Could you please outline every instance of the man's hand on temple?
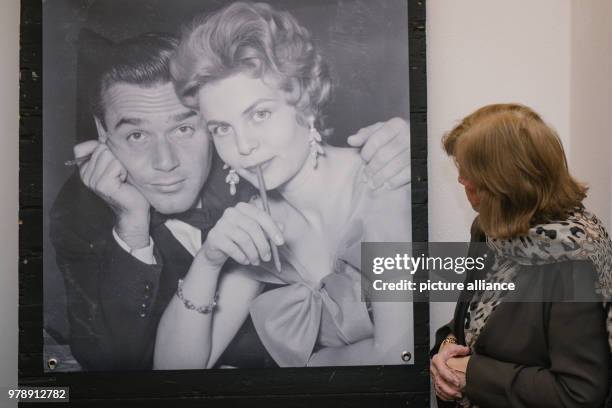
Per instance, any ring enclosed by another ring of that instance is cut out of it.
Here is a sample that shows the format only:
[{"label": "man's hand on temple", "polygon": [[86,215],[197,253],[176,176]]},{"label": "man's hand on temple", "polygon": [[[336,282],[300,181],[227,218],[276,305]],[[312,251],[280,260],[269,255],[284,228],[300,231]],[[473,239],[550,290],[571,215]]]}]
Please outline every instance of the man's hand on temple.
[{"label": "man's hand on temple", "polygon": [[349,137],[347,141],[350,146],[357,147],[363,146],[360,155],[366,163],[365,173],[369,186],[374,189],[384,186],[390,189],[398,188],[411,182],[410,153],[410,126],[405,120],[395,117],[386,122],[379,122],[359,130],[355,135]]},{"label": "man's hand on temple", "polygon": [[75,158],[92,155],[88,160],[79,165],[79,171],[81,179],[85,185],[105,201],[113,210],[117,218],[115,232],[130,248],[135,249],[143,248],[149,245],[149,233],[150,205],[143,195],[133,186],[127,182],[127,171],[110,150],[107,145],[96,140],[91,140],[79,144],[74,147]]}]

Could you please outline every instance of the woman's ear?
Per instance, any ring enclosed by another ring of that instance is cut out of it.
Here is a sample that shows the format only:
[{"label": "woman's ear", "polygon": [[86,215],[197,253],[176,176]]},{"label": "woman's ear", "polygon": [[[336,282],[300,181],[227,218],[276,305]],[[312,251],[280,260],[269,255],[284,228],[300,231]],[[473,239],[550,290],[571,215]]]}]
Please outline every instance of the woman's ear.
[{"label": "woman's ear", "polygon": [[292,91],[287,96],[287,101],[295,107],[297,115],[297,122],[302,126],[309,128],[312,124],[316,124],[316,114],[314,113],[310,103],[310,97],[308,93],[300,87],[299,83],[295,78],[292,82]]},{"label": "woman's ear", "polygon": [[296,106],[296,122],[301,126],[306,127],[304,128],[309,128],[309,115],[306,113],[302,111]]},{"label": "woman's ear", "polygon": [[107,141],[108,137],[107,132],[104,126],[101,121],[98,117],[94,116],[95,123],[98,135],[98,138],[99,142],[104,143]]}]

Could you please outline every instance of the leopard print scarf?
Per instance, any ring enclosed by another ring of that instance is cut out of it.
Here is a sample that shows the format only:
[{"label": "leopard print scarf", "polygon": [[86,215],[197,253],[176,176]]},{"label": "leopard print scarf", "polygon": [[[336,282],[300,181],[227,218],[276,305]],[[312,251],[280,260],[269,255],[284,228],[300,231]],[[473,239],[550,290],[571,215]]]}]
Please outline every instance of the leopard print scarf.
[{"label": "leopard print scarf", "polygon": [[[495,261],[485,277],[488,282],[513,282],[521,265],[541,265],[565,261],[583,260],[592,262],[598,276],[595,290],[606,301],[602,304],[607,311],[608,342],[612,353],[612,242],[601,222],[595,215],[584,209],[578,208],[569,214],[567,220],[533,226],[526,236],[505,240],[487,239],[487,244],[496,254]],[[498,291],[479,291],[474,294],[466,314],[465,327],[466,345],[472,349],[488,319],[507,293]],[[459,403],[463,407],[477,408],[465,398]]]}]

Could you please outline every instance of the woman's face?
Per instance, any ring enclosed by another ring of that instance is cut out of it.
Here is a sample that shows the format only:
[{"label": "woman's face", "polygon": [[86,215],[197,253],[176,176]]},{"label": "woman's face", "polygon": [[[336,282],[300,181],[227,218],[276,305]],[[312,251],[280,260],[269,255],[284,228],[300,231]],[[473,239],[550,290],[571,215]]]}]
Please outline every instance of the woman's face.
[{"label": "woman's face", "polygon": [[474,184],[461,175],[461,172],[458,178],[459,183],[464,186],[466,196],[472,207],[477,213],[479,209],[480,201],[477,193],[477,189]]},{"label": "woman's face", "polygon": [[261,165],[267,189],[274,189],[291,180],[303,167],[309,155],[308,129],[298,124],[296,117],[297,113],[295,108],[286,102],[286,94],[274,86],[266,83],[261,79],[252,77],[246,73],[239,73],[229,77],[210,83],[201,88],[198,94],[199,105],[204,122],[213,138],[217,151],[225,163],[236,169],[240,176],[246,179],[253,185],[257,185],[256,165]]}]

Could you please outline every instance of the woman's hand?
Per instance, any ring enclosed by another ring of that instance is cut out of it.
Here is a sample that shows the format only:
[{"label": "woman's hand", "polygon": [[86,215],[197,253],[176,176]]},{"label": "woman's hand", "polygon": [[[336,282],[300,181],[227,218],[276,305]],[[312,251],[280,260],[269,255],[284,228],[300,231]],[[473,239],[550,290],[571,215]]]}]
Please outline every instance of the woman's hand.
[{"label": "woman's hand", "polygon": [[465,374],[467,371],[467,366],[469,362],[470,357],[469,355],[467,356],[457,357],[453,357],[448,360],[447,362],[447,366],[452,369],[454,370]]},{"label": "woman's hand", "polygon": [[268,237],[277,245],[282,245],[284,240],[281,230],[275,221],[265,211],[250,203],[241,202],[234,207],[227,208],[221,218],[208,234],[207,238],[197,256],[202,257],[211,265],[221,267],[229,257],[244,265],[260,265],[260,259],[266,262],[271,259],[271,251]]},{"label": "woman's hand", "polygon": [[436,395],[443,400],[448,401],[454,400],[461,397],[461,392],[465,387],[465,375],[459,372],[454,371],[448,364],[449,360],[453,359],[453,357],[458,357],[467,356],[470,352],[469,348],[455,344],[445,344],[440,350],[431,360],[430,369]]},{"label": "woman's hand", "polygon": [[454,374],[458,377],[459,381],[458,390],[462,393],[466,386],[466,379],[467,367],[471,358],[468,354],[468,356],[457,357],[453,357],[447,360],[447,366],[452,369]]}]

